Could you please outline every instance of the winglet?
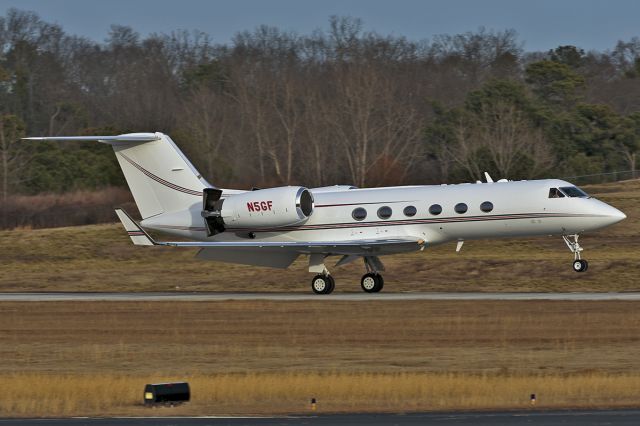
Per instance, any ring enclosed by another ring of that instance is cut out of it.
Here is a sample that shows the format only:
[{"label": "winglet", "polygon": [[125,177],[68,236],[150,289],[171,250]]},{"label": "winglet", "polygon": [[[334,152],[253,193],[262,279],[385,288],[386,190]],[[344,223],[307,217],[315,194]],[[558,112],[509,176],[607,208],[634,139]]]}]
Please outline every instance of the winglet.
[{"label": "winglet", "polygon": [[488,172],[485,171],[484,174],[487,183],[492,183],[494,182],[492,178],[491,177]]},{"label": "winglet", "polygon": [[116,208],[115,211],[132,241],[134,245],[140,245],[147,246],[156,245],[156,242],[133,220],[124,210],[120,208]]}]

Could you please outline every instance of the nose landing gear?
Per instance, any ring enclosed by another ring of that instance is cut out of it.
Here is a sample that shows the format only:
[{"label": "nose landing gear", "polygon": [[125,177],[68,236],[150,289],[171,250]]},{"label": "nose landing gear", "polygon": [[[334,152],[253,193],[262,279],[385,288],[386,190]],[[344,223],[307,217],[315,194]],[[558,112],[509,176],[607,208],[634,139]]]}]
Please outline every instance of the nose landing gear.
[{"label": "nose landing gear", "polygon": [[576,272],[585,272],[588,268],[588,261],[584,259],[581,259],[581,253],[583,250],[578,241],[579,237],[578,233],[571,235],[567,235],[562,237],[565,242],[572,253],[574,254],[573,269]]},{"label": "nose landing gear", "polygon": [[585,272],[588,268],[588,263],[587,261],[582,259],[578,259],[573,262],[573,267],[574,271],[579,272]]}]

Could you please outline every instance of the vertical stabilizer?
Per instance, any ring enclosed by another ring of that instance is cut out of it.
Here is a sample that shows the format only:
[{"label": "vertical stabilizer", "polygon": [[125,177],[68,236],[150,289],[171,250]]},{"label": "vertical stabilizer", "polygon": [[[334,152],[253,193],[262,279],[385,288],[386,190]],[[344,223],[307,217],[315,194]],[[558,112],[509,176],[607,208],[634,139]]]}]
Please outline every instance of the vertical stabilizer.
[{"label": "vertical stabilizer", "polygon": [[143,219],[167,213],[185,210],[195,205],[202,205],[203,189],[210,186],[202,177],[191,163],[178,148],[168,135],[160,133],[133,133],[116,136],[33,137],[24,139],[31,140],[68,141],[95,141],[112,145],[119,163]]},{"label": "vertical stabilizer", "polygon": [[157,134],[159,138],[150,142],[136,143],[111,143],[143,219],[165,213],[188,209],[192,204],[202,204],[203,189],[209,186],[190,162],[175,145],[169,136],[162,134]]}]

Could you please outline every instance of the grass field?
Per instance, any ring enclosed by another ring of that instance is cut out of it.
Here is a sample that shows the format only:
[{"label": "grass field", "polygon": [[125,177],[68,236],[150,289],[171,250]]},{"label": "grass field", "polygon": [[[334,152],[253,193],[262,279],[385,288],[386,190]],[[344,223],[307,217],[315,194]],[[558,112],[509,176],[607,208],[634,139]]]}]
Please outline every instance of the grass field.
[{"label": "grass field", "polygon": [[[640,311],[634,302],[552,302],[426,301],[404,302],[281,302],[237,301],[180,303],[98,302],[0,303],[0,379],[4,389],[13,389],[0,397],[0,415],[21,415],[289,413],[306,412],[311,396],[318,399],[321,412],[350,411],[394,411],[469,408],[521,408],[528,405],[530,393],[537,393],[539,407],[636,406],[640,392]],[[144,384],[166,380],[189,380],[193,387],[193,402],[181,408],[150,411],[140,406]]]},{"label": "grass field", "polygon": [[[565,375],[518,375],[413,373],[311,373],[258,373],[180,376],[178,380],[187,380],[191,385],[192,401],[184,406],[153,409],[141,406],[142,388],[148,377],[137,375],[95,374],[70,375],[36,374],[0,375],[3,385],[13,391],[0,400],[0,415],[13,416],[140,416],[221,415],[253,415],[356,412],[400,412],[469,409],[533,409],[529,401],[531,392],[537,392],[536,409],[564,408],[625,407],[637,407],[640,374],[616,375],[600,373],[588,373]],[[311,411],[310,400],[313,396],[318,402],[316,410]],[[176,379],[174,375],[159,378],[163,380]]]},{"label": "grass field", "polygon": [[[311,275],[307,271],[306,259],[302,256],[288,271],[194,260],[195,250],[158,247],[134,247],[119,224],[36,230],[22,229],[0,232],[0,291],[169,291],[178,289],[184,291],[293,291],[308,292]],[[589,273],[577,275],[571,268],[572,255],[559,237],[543,237],[527,240],[467,241],[461,253],[456,253],[454,243],[427,249],[420,253],[383,257],[387,270],[385,274],[385,291],[618,291],[639,290],[640,258],[640,180],[608,184],[586,188],[601,199],[623,210],[629,218],[619,224],[596,233],[582,236],[586,257],[590,262]],[[364,268],[359,261],[343,267],[331,269],[337,280],[337,292],[360,291],[359,280]]]}]

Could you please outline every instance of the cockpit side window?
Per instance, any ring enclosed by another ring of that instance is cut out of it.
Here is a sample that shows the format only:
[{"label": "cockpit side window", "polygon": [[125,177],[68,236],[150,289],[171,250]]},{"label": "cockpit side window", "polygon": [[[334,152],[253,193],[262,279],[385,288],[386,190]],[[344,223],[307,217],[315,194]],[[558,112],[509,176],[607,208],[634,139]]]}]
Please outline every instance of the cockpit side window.
[{"label": "cockpit side window", "polygon": [[566,196],[557,188],[551,188],[549,191],[549,198],[563,198]]},{"label": "cockpit side window", "polygon": [[558,189],[565,194],[570,197],[574,197],[587,198],[588,196],[586,193],[577,187],[573,186],[569,187],[562,187]]}]

